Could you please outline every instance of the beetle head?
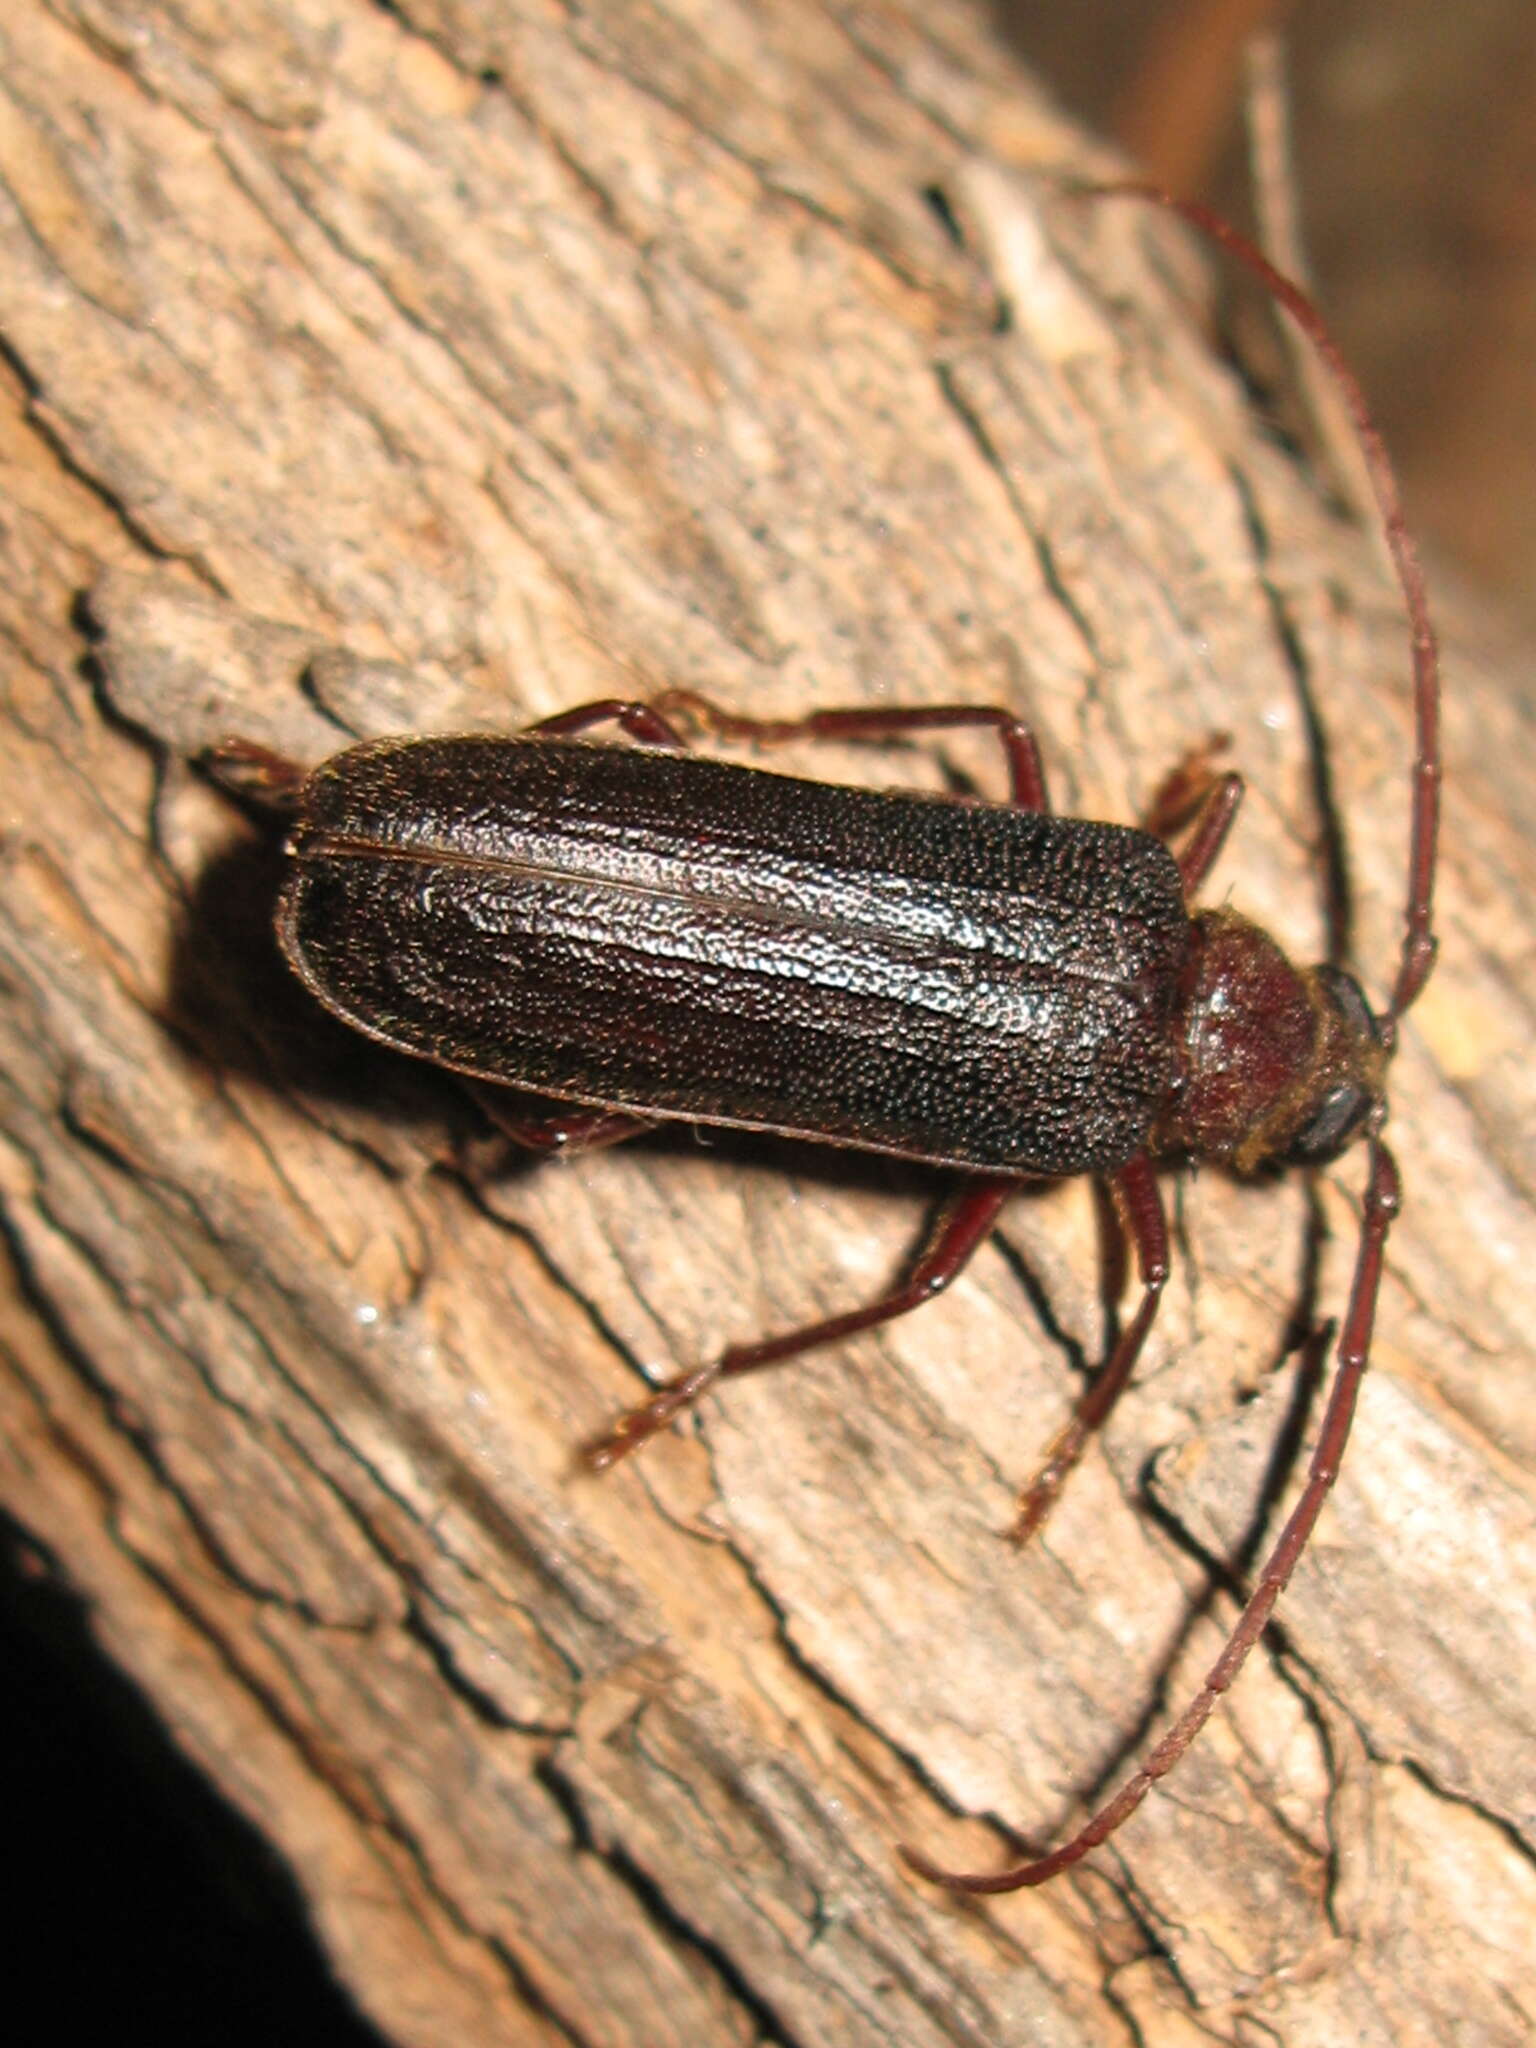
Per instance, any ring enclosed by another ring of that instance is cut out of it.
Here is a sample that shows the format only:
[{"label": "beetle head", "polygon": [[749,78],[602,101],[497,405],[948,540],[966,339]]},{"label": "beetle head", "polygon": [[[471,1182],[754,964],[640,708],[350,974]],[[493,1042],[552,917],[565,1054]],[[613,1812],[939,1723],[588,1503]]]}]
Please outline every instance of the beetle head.
[{"label": "beetle head", "polygon": [[1388,1038],[1353,977],[1332,965],[1299,970],[1264,931],[1228,910],[1200,912],[1192,921],[1190,952],[1182,979],[1175,1022],[1179,1066],[1170,1099],[1154,1135],[1154,1149],[1218,1161],[1246,1174],[1268,1166],[1321,1164],[1335,1158],[1382,1115]]}]

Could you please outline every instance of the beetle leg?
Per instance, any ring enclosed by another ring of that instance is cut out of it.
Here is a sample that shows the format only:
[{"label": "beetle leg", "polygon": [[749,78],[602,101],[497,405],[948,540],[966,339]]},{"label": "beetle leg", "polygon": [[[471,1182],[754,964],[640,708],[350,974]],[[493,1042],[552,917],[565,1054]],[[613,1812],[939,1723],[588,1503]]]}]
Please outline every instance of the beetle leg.
[{"label": "beetle leg", "polygon": [[1049,810],[1038,744],[1030,726],[997,706],[928,706],[897,708],[859,707],[823,710],[798,719],[780,720],[756,719],[727,710],[692,690],[680,688],[663,692],[654,702],[664,711],[677,710],[721,738],[774,746],[798,738],[864,741],[928,732],[987,727],[995,731],[1003,749],[1009,776],[1010,802],[1019,808],[1042,813]]},{"label": "beetle leg", "polygon": [[609,1432],[584,1450],[584,1461],[592,1470],[605,1471],[662,1429],[720,1380],[774,1365],[892,1320],[923,1304],[950,1284],[994,1227],[999,1213],[1018,1184],[1012,1177],[972,1176],[946,1210],[906,1281],[877,1302],[759,1342],[729,1348],[717,1359],[664,1385],[649,1401],[621,1417]]},{"label": "beetle leg", "polygon": [[1226,773],[1214,781],[1197,814],[1190,837],[1176,858],[1187,900],[1193,898],[1219,854],[1239,808],[1245,789],[1243,778],[1235,773]]},{"label": "beetle leg", "polygon": [[1379,1140],[1374,1140],[1349,1306],[1338,1345],[1334,1379],[1304,1486],[1222,1651],[1193,1698],[1135,1772],[1074,1837],[1048,1855],[995,1874],[958,1874],[945,1871],[906,1847],[898,1853],[917,1874],[950,1889],[970,1893],[999,1893],[1041,1884],[1079,1860],[1115,1832],[1188,1749],[1259,1640],[1311,1534],[1340,1468],[1368,1358],[1388,1232],[1401,1203],[1396,1162]]},{"label": "beetle leg", "polygon": [[1226,733],[1218,733],[1188,752],[1165,777],[1142,821],[1144,830],[1166,841],[1189,825],[1193,828],[1177,859],[1187,900],[1192,899],[1218,856],[1237,813],[1244,793],[1243,779],[1235,773],[1219,773],[1213,759],[1230,744]]},{"label": "beetle leg", "polygon": [[625,1111],[554,1104],[541,1113],[520,1114],[515,1105],[522,1101],[522,1096],[491,1083],[466,1080],[466,1088],[501,1133],[515,1143],[533,1152],[571,1154],[609,1148],[655,1127],[656,1119]]},{"label": "beetle leg", "polygon": [[526,728],[527,733],[571,736],[605,723],[616,723],[631,737],[644,743],[685,751],[687,742],[661,710],[644,701],[613,698],[593,701],[550,716]]},{"label": "beetle leg", "polygon": [[1136,1255],[1143,1293],[1134,1318],[1122,1332],[1107,1361],[1048,1450],[1036,1476],[1022,1496],[1017,1516],[1008,1533],[1013,1541],[1022,1543],[1030,1538],[1047,1518],[1073,1469],[1079,1463],[1093,1435],[1102,1427],[1129,1381],[1157,1311],[1170,1266],[1166,1220],[1155,1174],[1146,1155],[1138,1155],[1113,1176],[1113,1184]]},{"label": "beetle leg", "polygon": [[208,749],[201,756],[202,764],[217,783],[237,797],[284,816],[293,811],[310,772],[298,763],[257,742],[229,736]]}]

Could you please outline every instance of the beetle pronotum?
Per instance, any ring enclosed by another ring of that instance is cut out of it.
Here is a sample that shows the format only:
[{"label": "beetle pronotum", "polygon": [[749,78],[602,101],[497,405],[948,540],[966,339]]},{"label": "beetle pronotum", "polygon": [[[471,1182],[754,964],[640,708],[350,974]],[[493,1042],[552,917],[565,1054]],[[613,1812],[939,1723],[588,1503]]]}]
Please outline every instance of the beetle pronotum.
[{"label": "beetle pronotum", "polygon": [[[1369,1160],[1352,1290],[1309,1476],[1223,1652],[1189,1705],[1116,1795],[1054,1852],[994,1874],[953,1874],[904,1849],[913,1870],[955,1890],[996,1893],[1044,1882],[1110,1836],[1187,1749],[1261,1634],[1334,1483],[1365,1366],[1399,1174],[1380,1134],[1396,1027],[1431,970],[1439,769],[1437,653],[1423,584],[1389,464],[1354,381],[1311,303],[1231,229],[1200,207],[1168,202],[1253,268],[1317,347],[1341,386],[1363,445],[1412,627],[1416,745],[1405,935],[1395,987],[1379,1015],[1339,966],[1296,969],[1270,937],[1235,912],[1190,908],[1238,810],[1243,782],[1195,756],[1171,778],[1147,831],[1050,816],[1034,736],[1009,712],[989,707],[823,710],[793,721],[744,718],[686,691],[583,705],[512,737],[388,739],[351,747],[310,773],[240,740],[215,750],[220,776],[292,812],[291,867],[277,918],[283,951],[318,1000],[370,1036],[489,1084],[515,1084],[567,1106],[536,1120],[491,1106],[512,1137],[543,1149],[612,1143],[666,1119],[746,1127],[898,1154],[963,1172],[962,1187],[903,1285],[871,1305],[727,1352],[660,1388],[587,1452],[599,1470],[633,1451],[721,1380],[766,1367],[904,1314],[955,1279],[1021,1179],[1091,1172],[1108,1178],[1135,1252],[1140,1304],[1022,1498],[1015,1534],[1036,1529],[1134,1371],[1169,1271],[1168,1235],[1153,1160],[1193,1156],[1235,1168],[1328,1162],[1363,1135]],[[1006,805],[834,788],[687,754],[682,721],[739,741],[868,740],[968,726],[995,730],[1010,773]],[[595,745],[580,735],[611,722],[639,746]]]}]

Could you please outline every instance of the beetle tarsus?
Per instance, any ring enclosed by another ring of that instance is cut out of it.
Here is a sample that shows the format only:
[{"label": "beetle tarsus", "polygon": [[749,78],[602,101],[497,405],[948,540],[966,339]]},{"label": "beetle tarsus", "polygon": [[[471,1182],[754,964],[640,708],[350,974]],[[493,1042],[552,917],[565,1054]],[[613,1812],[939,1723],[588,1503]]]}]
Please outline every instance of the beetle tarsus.
[{"label": "beetle tarsus", "polygon": [[200,763],[217,782],[236,797],[284,817],[297,809],[310,772],[307,768],[263,744],[232,735],[203,751]]},{"label": "beetle tarsus", "polygon": [[604,1473],[640,1447],[698,1401],[722,1373],[730,1354],[725,1358],[666,1383],[650,1400],[623,1414],[605,1435],[583,1448],[582,1463],[593,1472]]},{"label": "beetle tarsus", "polygon": [[999,1213],[1018,1185],[1012,1177],[979,1175],[970,1177],[945,1209],[905,1282],[875,1302],[769,1338],[728,1348],[716,1361],[666,1384],[648,1401],[620,1418],[608,1434],[582,1453],[587,1468],[605,1472],[695,1403],[718,1381],[777,1365],[894,1320],[914,1309],[948,1287],[994,1228]]}]

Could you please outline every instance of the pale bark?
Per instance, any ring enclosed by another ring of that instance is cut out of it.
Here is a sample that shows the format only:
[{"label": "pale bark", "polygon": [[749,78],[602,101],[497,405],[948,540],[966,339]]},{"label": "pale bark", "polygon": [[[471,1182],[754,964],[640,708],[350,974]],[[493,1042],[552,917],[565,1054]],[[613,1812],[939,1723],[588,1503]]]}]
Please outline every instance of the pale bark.
[{"label": "pale bark", "polygon": [[[1306,1188],[1183,1179],[1178,1268],[1137,1389],[1030,1553],[994,1536],[1102,1338],[1095,1215],[1085,1183],[1028,1192],[952,1294],[887,1333],[734,1388],[605,1482],[575,1475],[571,1450],[643,1387],[721,1344],[865,1299],[886,1283],[936,1186],[919,1171],[688,1135],[559,1166],[469,1171],[478,1116],[451,1082],[333,1027],[288,979],[268,935],[277,854],[186,763],[229,730],[317,759],[352,732],[507,726],[583,699],[681,681],[762,712],[859,701],[1007,700],[1037,722],[1060,808],[1129,820],[1188,744],[1225,729],[1251,795],[1213,884],[1308,957],[1324,943],[1308,716],[1318,717],[1353,862],[1361,973],[1384,995],[1400,927],[1409,733],[1401,611],[1371,538],[1334,519],[1206,354],[1189,267],[1165,221],[1061,198],[1086,154],[970,11],[954,6],[551,9],[283,0],[199,10],[26,0],[7,15],[0,156],[0,322],[5,338],[5,840],[3,1498],[91,1600],[102,1643],[293,1868],[338,1971],[400,2043],[1184,2043],[1209,2030],[1308,2044],[1523,2041],[1534,2022],[1536,1551],[1528,734],[1463,652],[1451,659],[1443,961],[1395,1063],[1392,1132],[1407,1184],[1353,1456],[1281,1622],[1179,1775],[1073,1879],[972,1910],[901,1877],[899,1839],[974,1866],[1008,1853],[979,1816],[1058,1835],[1199,1680],[1233,1612],[1201,1561],[1250,1537],[1285,1406],[1309,1215]],[[1317,1317],[1343,1304],[1362,1160],[1325,1176]],[[844,778],[933,775],[906,749],[821,763]]]}]

